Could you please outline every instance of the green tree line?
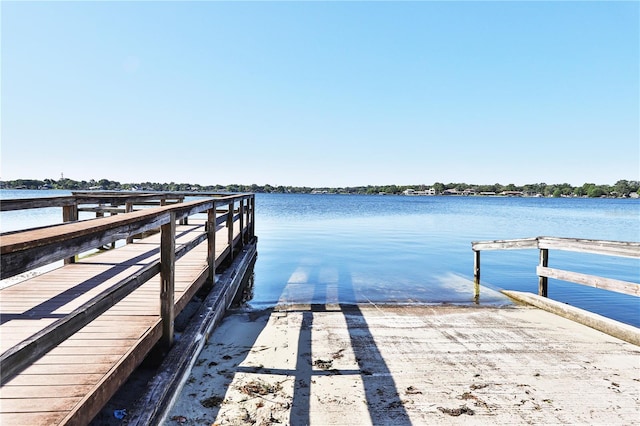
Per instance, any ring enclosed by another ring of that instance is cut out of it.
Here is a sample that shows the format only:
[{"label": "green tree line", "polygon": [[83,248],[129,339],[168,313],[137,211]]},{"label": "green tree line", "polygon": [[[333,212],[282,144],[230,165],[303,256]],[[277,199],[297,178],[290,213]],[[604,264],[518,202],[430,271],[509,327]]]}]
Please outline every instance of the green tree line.
[{"label": "green tree line", "polygon": [[531,196],[539,194],[546,197],[627,197],[634,193],[638,193],[640,189],[640,181],[630,180],[619,180],[614,185],[587,183],[575,187],[567,183],[557,184],[536,183],[519,186],[512,184],[503,185],[498,183],[486,185],[459,183],[448,183],[436,182],[431,185],[420,184],[414,185],[376,185],[349,187],[308,187],[259,185],[255,184],[205,185],[186,183],[160,183],[154,182],[122,183],[106,179],[82,181],[64,178],[58,180],[48,179],[41,180],[33,179],[21,179],[5,181],[0,181],[0,187],[8,189],[56,189],[77,191],[97,189],[104,190],[128,190],[157,191],[230,192],[277,193],[306,193],[319,192],[347,194],[402,194],[406,189],[423,190],[434,188],[437,194],[442,194],[447,190],[455,190],[460,191],[473,190],[477,193],[484,192],[493,192],[498,194],[504,191],[519,191]]}]

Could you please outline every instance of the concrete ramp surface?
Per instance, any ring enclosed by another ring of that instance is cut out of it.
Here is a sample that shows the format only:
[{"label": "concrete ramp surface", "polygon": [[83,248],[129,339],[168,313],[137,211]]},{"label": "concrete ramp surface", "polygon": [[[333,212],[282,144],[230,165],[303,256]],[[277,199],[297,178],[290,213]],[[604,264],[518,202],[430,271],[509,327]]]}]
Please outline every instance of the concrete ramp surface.
[{"label": "concrete ramp surface", "polygon": [[539,309],[524,306],[496,307],[430,306],[393,307],[389,306],[323,306],[288,306],[275,311],[237,312],[227,317],[205,346],[164,421],[165,425],[183,424],[234,425],[246,424],[339,425],[523,424],[636,424],[640,418],[640,347]]}]

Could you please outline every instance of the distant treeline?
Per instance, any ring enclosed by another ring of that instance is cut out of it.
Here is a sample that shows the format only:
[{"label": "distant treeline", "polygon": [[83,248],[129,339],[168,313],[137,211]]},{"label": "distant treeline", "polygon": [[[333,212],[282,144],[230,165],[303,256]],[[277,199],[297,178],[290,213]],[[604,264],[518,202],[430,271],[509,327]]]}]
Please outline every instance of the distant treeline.
[{"label": "distant treeline", "polygon": [[308,187],[234,184],[230,185],[203,185],[187,183],[159,183],[145,182],[124,184],[106,179],[84,181],[62,178],[58,180],[48,179],[43,180],[29,179],[20,179],[8,181],[0,181],[0,187],[7,189],[49,189],[74,190],[123,190],[162,191],[230,192],[279,193],[331,193],[354,194],[401,194],[408,189],[423,191],[433,188],[437,194],[443,194],[448,190],[453,190],[461,192],[471,190],[476,193],[492,193],[499,194],[506,191],[511,192],[517,191],[529,196],[580,197],[623,197],[636,196],[640,188],[640,181],[628,180],[619,180],[614,185],[586,183],[581,186],[575,187],[567,183],[559,184],[536,183],[519,186],[512,184],[503,185],[499,184],[482,185],[462,183],[443,183],[437,182],[432,185],[376,185],[334,188],[328,187]]}]

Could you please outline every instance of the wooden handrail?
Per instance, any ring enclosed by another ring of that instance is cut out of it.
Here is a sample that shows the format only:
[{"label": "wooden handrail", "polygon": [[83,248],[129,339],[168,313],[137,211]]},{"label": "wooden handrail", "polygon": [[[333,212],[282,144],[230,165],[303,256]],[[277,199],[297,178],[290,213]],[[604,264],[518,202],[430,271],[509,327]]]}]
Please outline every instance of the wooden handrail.
[{"label": "wooden handrail", "polygon": [[58,197],[28,198],[29,199],[4,199],[0,201],[0,211],[10,211],[32,209],[40,208],[72,206],[76,204],[76,198],[72,196],[60,196]]},{"label": "wooden handrail", "polygon": [[222,198],[236,195],[236,194],[213,192],[132,192],[107,191],[73,191],[72,195],[62,196],[30,198],[12,199],[6,199],[0,200],[0,211],[11,211],[44,208],[77,206],[89,204],[107,204],[113,207],[129,204],[144,205],[157,205],[161,201],[168,201],[179,202],[183,201],[185,197],[211,197]]},{"label": "wooden handrail", "polygon": [[582,239],[540,236],[531,238],[486,241],[472,242],[472,251],[491,250],[524,249],[538,248],[555,249],[568,251],[581,252],[623,257],[636,258],[640,258],[640,242],[629,242],[605,240]]},{"label": "wooden handrail", "polygon": [[177,196],[169,197],[165,194],[150,194],[146,193],[120,194],[115,193],[107,194],[75,193],[70,196],[42,197],[38,198],[6,199],[0,201],[0,211],[11,211],[55,207],[61,207],[86,204],[109,204],[113,206],[123,205],[129,202],[142,204],[154,200],[184,198],[184,196]]},{"label": "wooden handrail", "polygon": [[32,269],[64,259],[118,240],[124,239],[131,235],[157,228],[169,221],[170,213],[166,208],[157,208],[150,212],[144,211],[134,212],[128,215],[112,216],[88,221],[72,222],[54,227],[31,230],[4,235],[0,239],[0,279],[8,278]]},{"label": "wooden handrail", "polygon": [[549,249],[631,258],[640,258],[640,242],[631,242],[551,237],[542,236],[533,238],[472,242],[472,249],[474,253],[474,293],[476,300],[479,296],[480,278],[480,251],[487,250],[536,249],[540,249],[540,260],[536,271],[539,278],[539,295],[547,297],[547,279],[551,278],[635,296],[640,296],[640,284],[552,268],[548,267],[548,253]]},{"label": "wooden handrail", "polygon": [[113,216],[87,221],[72,222],[53,227],[21,231],[3,235],[0,239],[0,279],[4,279],[43,265],[51,263],[143,232],[158,228],[170,221],[170,213],[175,213],[177,219],[181,220],[191,215],[207,211],[214,207],[214,201],[218,202],[238,199],[243,200],[254,195],[242,195],[196,200],[190,202],[140,210],[123,215]]},{"label": "wooden handrail", "polygon": [[[2,273],[11,276],[24,269],[24,264],[38,264],[37,260],[25,263],[25,259],[52,251],[54,255],[46,256],[48,262],[63,259],[75,250],[83,251],[92,244],[102,244],[135,233],[143,232],[147,228],[161,226],[161,260],[150,264],[141,271],[115,284],[70,313],[29,338],[0,355],[0,369],[3,373],[1,378],[2,384],[32,363],[45,353],[99,316],[159,272],[161,276],[161,316],[163,324],[162,344],[169,347],[173,341],[173,326],[175,315],[173,280],[176,260],[205,240],[209,239],[208,254],[214,261],[208,260],[214,271],[206,272],[213,282],[215,278],[215,227],[224,223],[233,225],[236,216],[232,207],[223,215],[216,217],[217,203],[224,202],[232,206],[237,201],[252,208],[254,194],[241,194],[217,199],[200,200],[139,211],[130,214],[18,232],[6,235],[0,240]],[[177,221],[202,212],[207,212],[213,226],[186,244],[176,247],[175,238],[175,225]],[[239,245],[244,244],[244,234],[249,233],[249,239],[254,239],[253,231],[246,223],[238,236]],[[233,254],[233,238],[224,253]]]},{"label": "wooden handrail", "polygon": [[593,287],[621,293],[640,297],[640,285],[629,282],[585,274],[553,268],[538,266],[536,270],[538,275],[550,278],[571,282]]},{"label": "wooden handrail", "polygon": [[621,257],[634,258],[640,258],[640,243],[634,242],[582,239],[543,237],[538,237],[538,248],[543,249],[553,249],[577,252],[589,253]]},{"label": "wooden handrail", "polygon": [[485,250],[495,250],[518,249],[538,248],[538,239],[534,237],[534,238],[515,239],[507,240],[482,241],[478,242],[472,242],[472,250],[476,251]]}]

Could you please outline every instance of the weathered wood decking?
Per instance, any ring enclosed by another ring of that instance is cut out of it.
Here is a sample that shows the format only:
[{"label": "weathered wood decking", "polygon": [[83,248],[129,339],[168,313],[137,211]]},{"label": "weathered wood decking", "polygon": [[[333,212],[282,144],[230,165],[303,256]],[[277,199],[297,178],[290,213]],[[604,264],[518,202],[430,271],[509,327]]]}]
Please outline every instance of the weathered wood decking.
[{"label": "weathered wood decking", "polygon": [[[66,264],[60,268],[0,290],[0,345],[4,366],[17,364],[7,355],[29,342],[35,349],[56,339],[56,334],[67,333],[65,319],[82,317],[82,308],[92,309],[95,301],[120,284],[156,267],[156,273],[100,315],[25,367],[16,367],[17,374],[6,377],[4,370],[0,398],[0,424],[28,425],[87,424],[166,333],[166,324],[161,315],[161,267],[157,267],[161,256],[161,240],[168,237],[161,232],[124,246]],[[217,218],[211,212],[208,220],[175,226],[175,251],[181,254],[169,271],[174,285],[173,297],[174,303],[170,318],[174,318],[212,275],[210,268],[212,256],[215,267],[233,255],[233,247],[254,243],[241,205],[240,212],[228,209],[226,218]],[[41,231],[43,248],[73,224]],[[21,238],[18,234],[9,234],[2,242],[3,254]],[[125,220],[125,215],[118,219],[108,218],[92,221],[95,225]],[[215,237],[210,238],[214,223],[218,223]],[[238,227],[232,227],[233,217],[242,224]],[[215,246],[215,257],[211,255],[211,241]],[[69,255],[62,250],[55,257]],[[160,213],[150,220],[155,224]],[[31,238],[30,246],[36,245]]]}]

